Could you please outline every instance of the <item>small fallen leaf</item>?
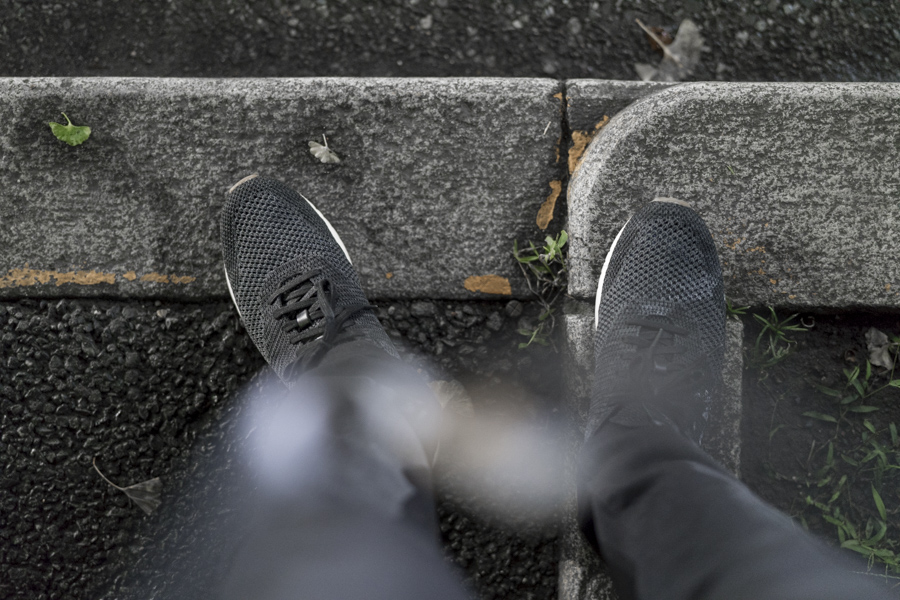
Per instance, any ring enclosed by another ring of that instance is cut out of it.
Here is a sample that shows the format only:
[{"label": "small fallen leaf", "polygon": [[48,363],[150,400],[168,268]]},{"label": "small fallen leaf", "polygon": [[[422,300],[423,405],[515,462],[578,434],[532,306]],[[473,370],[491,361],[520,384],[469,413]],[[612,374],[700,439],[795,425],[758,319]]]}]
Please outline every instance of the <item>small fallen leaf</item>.
[{"label": "small fallen leaf", "polygon": [[660,39],[653,30],[637,20],[638,24],[657,45],[662,49],[664,54],[663,58],[657,66],[640,63],[635,64],[635,68],[640,78],[644,81],[677,82],[688,77],[699,62],[704,40],[701,36],[699,28],[693,21],[686,19],[681,22],[674,40],[671,44],[666,44],[664,40]]},{"label": "small fallen leaf", "polygon": [[87,126],[74,126],[65,113],[62,113],[66,119],[68,124],[64,125],[54,122],[48,123],[54,135],[60,140],[72,146],[76,146],[82,143],[88,139],[91,133],[91,128]]},{"label": "small fallen leaf", "polygon": [[310,151],[312,155],[323,163],[339,163],[341,162],[338,156],[328,147],[327,140],[323,134],[324,145],[318,143],[313,141],[309,142]]},{"label": "small fallen leaf", "polygon": [[890,370],[894,369],[894,361],[891,355],[891,350],[893,346],[890,342],[888,336],[884,333],[874,328],[871,328],[866,332],[865,337],[869,354],[869,362],[873,365],[883,367]]},{"label": "small fallen leaf", "polygon": [[649,28],[653,35],[652,36],[649,32],[647,37],[650,42],[650,45],[653,50],[657,50],[664,53],[665,51],[664,47],[669,45],[674,41],[674,37],[665,28],[656,26]]},{"label": "small fallen leaf", "polygon": [[111,486],[123,492],[148,515],[160,506],[161,503],[160,496],[162,485],[161,479],[157,477],[146,481],[140,482],[124,488],[115,484],[105,477],[96,465],[96,457],[93,461],[93,466],[100,476]]},{"label": "small fallen leaf", "polygon": [[833,423],[837,423],[837,420],[833,417],[829,415],[818,412],[812,411],[808,411],[801,414],[804,416],[806,416],[820,420]]},{"label": "small fallen leaf", "polygon": [[874,484],[870,484],[872,493],[879,515],[883,521],[887,521],[886,509],[883,500],[877,490],[875,489]]}]

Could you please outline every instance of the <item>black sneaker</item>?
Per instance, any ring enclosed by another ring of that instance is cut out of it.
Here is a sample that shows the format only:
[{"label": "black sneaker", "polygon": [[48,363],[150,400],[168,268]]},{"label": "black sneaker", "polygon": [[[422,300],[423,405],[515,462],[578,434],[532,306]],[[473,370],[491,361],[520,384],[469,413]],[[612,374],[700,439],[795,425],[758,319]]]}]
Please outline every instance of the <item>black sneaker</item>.
[{"label": "black sneaker", "polygon": [[627,426],[669,424],[699,444],[707,421],[710,404],[721,396],[725,337],[725,303],[721,269],[712,237],[699,215],[684,202],[670,198],[657,198],[637,212],[619,232],[607,256],[599,279],[595,310],[595,381],[587,429],[588,438],[609,421]]},{"label": "black sneaker", "polygon": [[328,350],[338,344],[354,339],[365,339],[396,358],[397,352],[367,301],[345,247],[336,231],[311,202],[279,181],[251,175],[235,184],[228,192],[221,219],[221,233],[226,277],[231,295],[245,327],[259,350],[280,378],[288,382],[307,369],[315,365]]}]

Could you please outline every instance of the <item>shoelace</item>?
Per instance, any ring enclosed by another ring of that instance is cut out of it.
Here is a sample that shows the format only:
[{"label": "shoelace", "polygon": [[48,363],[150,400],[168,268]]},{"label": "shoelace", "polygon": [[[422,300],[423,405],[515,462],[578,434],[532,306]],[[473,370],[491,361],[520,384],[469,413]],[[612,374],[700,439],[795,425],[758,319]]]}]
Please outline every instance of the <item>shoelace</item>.
[{"label": "shoelace", "polygon": [[360,311],[376,308],[366,302],[340,306],[335,309],[332,304],[333,288],[330,281],[322,275],[321,269],[314,269],[290,279],[272,293],[268,299],[269,304],[281,302],[282,306],[274,311],[273,317],[281,323],[282,329],[288,336],[288,341],[295,345],[302,345],[297,354],[297,358],[288,368],[287,373],[292,376],[314,366],[327,351],[339,344],[360,337],[355,332],[341,331],[344,323]]},{"label": "shoelace", "polygon": [[629,382],[626,390],[620,392],[619,396],[627,396],[627,401],[620,403],[605,420],[612,418],[625,406],[641,406],[651,421],[659,423],[670,422],[686,434],[704,410],[692,397],[699,381],[704,375],[702,357],[687,364],[676,363],[673,359],[675,355],[686,352],[687,348],[677,343],[677,339],[690,333],[687,329],[666,321],[648,318],[637,317],[627,320],[626,324],[639,327],[638,335],[620,338],[622,342],[635,346],[636,350],[629,363]]}]

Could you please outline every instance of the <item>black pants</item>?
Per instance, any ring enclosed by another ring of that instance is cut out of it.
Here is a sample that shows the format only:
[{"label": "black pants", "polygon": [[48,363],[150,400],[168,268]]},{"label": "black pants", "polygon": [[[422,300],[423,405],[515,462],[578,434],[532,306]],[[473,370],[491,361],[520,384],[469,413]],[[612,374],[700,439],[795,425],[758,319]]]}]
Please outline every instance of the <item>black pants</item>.
[{"label": "black pants", "polygon": [[[470,597],[440,551],[428,478],[429,446],[418,441],[429,422],[429,412],[438,405],[425,384],[397,361],[367,344],[354,342],[337,347],[288,394],[262,436],[275,447],[262,462],[261,495],[248,537],[237,555],[221,593],[225,599],[406,600],[420,599],[455,600]],[[687,439],[664,427],[633,429],[608,425],[585,446],[580,463],[580,494],[583,522],[590,539],[594,538],[623,598],[650,600],[765,599],[854,600],[889,597],[877,583],[852,575],[843,558],[793,525],[790,519],[762,502]],[[286,443],[278,445],[279,431],[284,432]]]},{"label": "black pants", "polygon": [[736,600],[749,599],[784,600],[838,600],[890,598],[882,585],[863,575],[854,575],[851,570],[861,567],[800,529],[791,519],[762,501],[694,444],[669,427],[631,428],[608,424],[583,447],[580,464],[581,520],[587,535],[601,551],[622,599],[650,600]]}]

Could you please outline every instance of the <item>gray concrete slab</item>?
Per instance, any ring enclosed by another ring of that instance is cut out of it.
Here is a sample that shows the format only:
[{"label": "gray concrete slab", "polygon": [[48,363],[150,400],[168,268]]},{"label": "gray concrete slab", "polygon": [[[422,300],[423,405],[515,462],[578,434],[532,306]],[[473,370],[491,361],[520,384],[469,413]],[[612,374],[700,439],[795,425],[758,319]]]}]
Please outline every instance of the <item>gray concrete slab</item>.
[{"label": "gray concrete slab", "polygon": [[[727,294],[738,303],[792,307],[900,307],[900,268],[895,253],[900,238],[900,110],[900,84],[726,84],[700,83],[678,85],[644,97],[613,117],[597,134],[569,188],[570,294],[583,299],[591,298],[609,243],[637,207],[659,195],[690,200],[707,221],[718,246],[724,270]],[[618,91],[599,83],[571,81],[568,94],[574,98],[596,95],[602,100]],[[599,122],[604,112],[583,100],[568,107],[572,122]]]},{"label": "gray concrete slab", "polygon": [[[566,469],[567,489],[566,502],[560,529],[559,600],[615,600],[611,581],[602,564],[578,528],[576,517],[575,464],[583,439],[583,429],[589,407],[593,364],[593,305],[569,301],[564,319],[566,342],[568,388],[566,395],[570,411],[576,421],[576,433],[570,441],[569,457]],[[726,329],[727,342],[723,374],[726,384],[725,396],[712,412],[702,447],[714,458],[736,475],[740,475],[740,437],[743,355],[743,322],[728,318]]]},{"label": "gray concrete slab", "polygon": [[[514,239],[538,239],[537,213],[553,190],[549,183],[562,177],[556,149],[561,133],[561,83],[550,79],[231,79],[227,80],[90,78],[86,79],[0,79],[0,163],[0,297],[47,296],[162,297],[182,300],[227,296],[220,260],[217,220],[225,189],[253,171],[284,179],[314,201],[342,234],[370,297],[472,298],[525,293],[521,275],[510,254]],[[62,120],[61,112],[94,130],[85,144],[73,148],[55,139],[46,122]],[[308,141],[322,142],[323,133],[342,162],[321,164],[309,152]]]}]

